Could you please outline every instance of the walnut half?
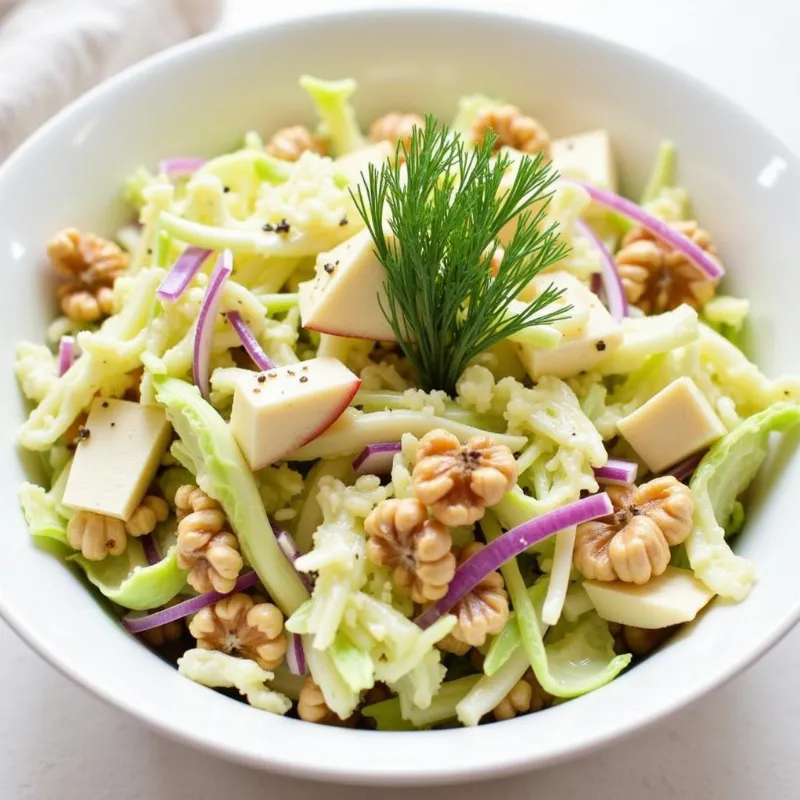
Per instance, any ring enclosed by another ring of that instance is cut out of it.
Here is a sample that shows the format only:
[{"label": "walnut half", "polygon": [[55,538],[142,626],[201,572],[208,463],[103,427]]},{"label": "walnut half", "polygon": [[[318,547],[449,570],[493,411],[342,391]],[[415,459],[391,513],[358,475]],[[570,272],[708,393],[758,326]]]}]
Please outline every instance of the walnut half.
[{"label": "walnut half", "polygon": [[189,570],[187,581],[197,591],[202,593],[214,590],[224,594],[232,591],[243,564],[236,536],[226,528],[227,520],[219,504],[196,486],[186,484],[176,491],[175,502],[178,516],[177,557],[179,568]]},{"label": "walnut half", "polygon": [[237,593],[224,598],[212,606],[204,608],[195,615],[189,624],[189,630],[200,648],[218,650],[254,660],[265,669],[272,670],[282,662],[287,646],[287,641],[283,631],[283,615],[275,605],[242,593]]},{"label": "walnut half", "polygon": [[393,579],[396,585],[410,592],[413,602],[423,603],[437,600],[444,596],[455,571],[455,557],[451,552],[452,540],[448,529],[440,523],[429,519],[425,505],[415,498],[384,500],[372,511],[365,521],[365,529],[369,536],[367,547],[368,558],[375,564],[394,567]]},{"label": "walnut half", "polygon": [[485,508],[495,504],[516,484],[517,474],[516,460],[508,447],[496,444],[489,436],[475,436],[462,446],[457,436],[440,429],[436,429],[423,436],[419,443],[417,461],[412,474],[414,493],[426,505],[431,506],[434,517],[443,524],[453,527],[472,524],[482,518]]},{"label": "walnut half", "polygon": [[91,322],[113,312],[113,285],[117,278],[124,273],[128,266],[128,256],[115,244],[92,233],[84,234],[73,228],[63,229],[48,245],[47,250],[53,268],[68,281],[59,287],[58,296],[63,313],[72,319],[83,322]]},{"label": "walnut half", "polygon": [[586,578],[604,581],[620,580],[639,584],[643,584],[665,571],[670,559],[669,547],[683,542],[691,532],[694,502],[691,490],[672,476],[661,476],[641,486],[609,486],[607,491],[615,510],[611,515],[578,526],[573,560],[575,566]]},{"label": "walnut half", "polygon": [[550,138],[544,127],[534,119],[523,114],[517,106],[509,105],[484,109],[476,117],[471,130],[473,141],[478,144],[482,143],[488,130],[493,131],[498,137],[495,143],[495,149],[505,146],[530,154],[544,153],[550,154]]},{"label": "walnut half", "polygon": [[[713,298],[716,290],[716,282],[711,280],[702,273],[681,253],[674,250],[643,228],[634,228],[624,238],[615,259],[628,301],[650,315],[674,309],[685,303],[697,309]],[[684,235],[712,256],[716,256],[716,250],[707,232],[699,228],[695,221],[674,222],[671,227]]]},{"label": "walnut half", "polygon": [[[448,637],[457,642],[474,647],[480,647],[485,643],[488,636],[497,634],[504,628],[509,616],[509,607],[503,579],[499,572],[494,571],[482,578],[476,586],[459,600],[451,611],[456,617],[457,623]],[[477,542],[473,542],[460,550],[457,555],[457,562],[459,566],[481,550],[485,545]],[[441,649],[453,652],[455,648],[442,646],[444,640],[439,643]]]}]

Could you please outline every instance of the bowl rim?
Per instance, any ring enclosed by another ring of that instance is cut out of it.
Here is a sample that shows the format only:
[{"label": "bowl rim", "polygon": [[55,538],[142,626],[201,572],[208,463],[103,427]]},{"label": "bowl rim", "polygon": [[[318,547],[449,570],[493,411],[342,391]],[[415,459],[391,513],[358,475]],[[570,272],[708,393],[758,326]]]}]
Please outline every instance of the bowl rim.
[{"label": "bowl rim", "polygon": [[[57,654],[35,629],[19,619],[5,597],[0,592],[0,616],[37,653],[66,677],[113,707],[124,710],[160,734],[203,751],[249,766],[303,779],[372,785],[385,781],[397,785],[431,785],[490,779],[554,765],[608,746],[673,715],[707,693],[724,685],[776,644],[800,619],[800,599],[795,607],[775,615],[776,623],[736,660],[709,672],[690,688],[661,706],[608,732],[577,736],[576,741],[561,749],[540,754],[516,750],[503,752],[497,762],[482,764],[468,774],[452,766],[429,766],[412,772],[402,767],[373,769],[357,772],[347,766],[332,768],[299,761],[281,761],[276,755],[264,750],[256,756],[223,739],[213,740],[175,721],[154,715],[132,704],[127,697],[97,685]],[[502,20],[526,27],[533,36],[553,35],[587,49],[604,50],[615,57],[645,65],[650,71],[691,86],[693,92],[716,104],[722,104],[738,122],[770,140],[776,153],[797,169],[800,161],[782,140],[735,101],[681,69],[631,47],[570,26],[539,19],[507,8],[493,9],[458,8],[438,3],[422,6],[406,6],[398,3],[377,8],[357,8],[298,13],[289,19],[262,22],[251,27],[229,31],[212,31],[146,58],[106,80],[64,108],[33,133],[0,166],[0,187],[10,173],[72,118],[78,117],[126,86],[156,73],[170,62],[178,63],[190,53],[202,52],[212,58],[215,51],[260,38],[267,30],[291,30],[310,23],[325,25],[327,20],[380,20],[386,24],[393,17],[448,17],[471,21]],[[350,736],[355,747],[364,743],[364,737],[401,737],[422,735],[398,733],[387,734],[332,728],[338,736]],[[487,727],[425,732],[425,737],[460,736],[485,737]],[[524,717],[504,724],[524,725]]]}]

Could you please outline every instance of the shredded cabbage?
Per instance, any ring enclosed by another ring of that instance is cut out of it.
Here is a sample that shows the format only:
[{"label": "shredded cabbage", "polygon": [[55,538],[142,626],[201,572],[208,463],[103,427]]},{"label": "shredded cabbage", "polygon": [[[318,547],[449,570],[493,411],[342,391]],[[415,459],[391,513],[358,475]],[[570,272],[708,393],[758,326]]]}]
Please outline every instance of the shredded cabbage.
[{"label": "shredded cabbage", "polygon": [[268,688],[265,684],[272,681],[274,677],[273,673],[263,669],[254,661],[230,656],[220,651],[199,649],[187,650],[178,661],[179,673],[195,682],[211,688],[235,688],[245,697],[250,705],[261,710],[280,715],[284,715],[291,709],[292,703],[287,697]]},{"label": "shredded cabbage", "polygon": [[306,90],[313,101],[320,118],[320,133],[329,143],[332,153],[336,156],[346,155],[364,147],[366,142],[358,126],[354,111],[349,102],[357,87],[356,81],[350,79],[335,81],[327,81],[304,75],[300,80],[301,87]]},{"label": "shredded cabbage", "polygon": [[752,588],[755,578],[753,565],[742,557],[734,554],[725,540],[725,528],[730,522],[737,498],[751,483],[768,453],[769,434],[773,431],[785,432],[800,423],[800,406],[787,403],[777,403],[764,411],[745,420],[713,446],[696,470],[690,484],[695,500],[694,528],[684,544],[691,567],[698,578],[719,595],[737,600],[743,600]]},{"label": "shredded cabbage", "polygon": [[157,287],[165,274],[160,269],[148,269],[132,279],[119,279],[114,293],[127,295],[126,302],[120,303],[121,311],[107,320],[96,333],[86,332],[79,335],[78,341],[82,354],[67,372],[50,385],[47,392],[22,426],[19,435],[20,445],[31,450],[45,450],[53,446],[97,393],[106,396],[120,396],[131,383],[125,374],[138,368],[148,336],[148,325],[155,308]]}]

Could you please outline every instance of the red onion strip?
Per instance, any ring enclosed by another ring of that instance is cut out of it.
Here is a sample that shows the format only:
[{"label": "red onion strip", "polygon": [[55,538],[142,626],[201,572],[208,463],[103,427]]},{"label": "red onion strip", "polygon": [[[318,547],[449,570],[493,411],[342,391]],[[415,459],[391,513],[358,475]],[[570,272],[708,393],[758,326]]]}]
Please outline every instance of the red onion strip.
[{"label": "red onion strip", "polygon": [[[276,537],[277,542],[287,559],[294,565],[295,561],[302,555],[292,536],[278,524],[274,520],[270,519],[270,524]],[[312,584],[309,576],[299,570],[295,570],[307,590],[311,591]]]},{"label": "red onion strip", "polygon": [[619,459],[609,459],[606,464],[602,467],[594,469],[594,475],[598,483],[612,485],[622,485],[635,483],[638,473],[638,465],[636,462]]},{"label": "red onion strip", "polygon": [[678,481],[683,481],[691,478],[693,474],[705,455],[707,451],[704,450],[685,459],[674,466],[674,467],[664,474],[674,476]]},{"label": "red onion strip", "polygon": [[202,609],[207,607],[232,594],[250,589],[258,583],[258,577],[254,570],[239,577],[230,593],[224,594],[214,591],[199,595],[177,604],[144,616],[129,614],[122,618],[122,625],[131,633],[140,633],[189,616]]},{"label": "red onion strip", "polygon": [[449,612],[461,598],[469,592],[486,576],[533,545],[562,530],[612,513],[613,507],[607,493],[599,493],[577,501],[547,514],[530,520],[512,529],[491,542],[461,565],[456,571],[445,596],[427,609],[416,619],[417,625],[424,629]]},{"label": "red onion strip", "polygon": [[167,301],[174,301],[178,299],[189,285],[196,274],[213,251],[193,246],[187,246],[158,288],[158,298]]},{"label": "red onion strip", "polygon": [[633,220],[646,229],[654,236],[682,254],[710,280],[717,280],[724,275],[724,270],[709,254],[690,239],[672,228],[666,223],[650,214],[633,202],[614,193],[581,181],[567,178],[561,179],[582,186],[595,201]]},{"label": "red onion strip", "polygon": [[199,169],[206,163],[205,159],[194,157],[174,157],[161,160],[158,165],[158,172],[165,175],[171,179],[190,176]]},{"label": "red onion strip", "polygon": [[222,297],[222,290],[226,281],[232,272],[232,252],[228,248],[220,254],[210,278],[197,321],[194,341],[193,364],[193,380],[205,399],[209,399],[209,379],[211,348],[214,328]]},{"label": "red onion strip", "polygon": [[294,675],[303,676],[307,674],[307,666],[301,636],[287,632],[288,644],[285,656],[287,666],[290,672]]},{"label": "red onion strip", "polygon": [[397,442],[384,442],[369,445],[365,447],[353,462],[352,466],[357,475],[371,474],[376,475],[385,475],[391,472],[394,455],[401,451],[401,444]]},{"label": "red onion strip", "polygon": [[58,359],[58,372],[59,376],[64,375],[74,362],[75,354],[75,337],[66,335],[61,337],[59,344]]},{"label": "red onion strip", "polygon": [[628,304],[623,285],[613,258],[602,241],[588,224],[581,220],[577,220],[576,227],[580,232],[597,250],[600,256],[601,264],[601,279],[609,311],[614,320],[619,322],[628,315]]},{"label": "red onion strip", "polygon": [[274,364],[269,358],[263,350],[252,332],[238,311],[230,311],[225,315],[235,330],[245,349],[252,360],[261,371],[265,371],[273,368]]},{"label": "red onion strip", "polygon": [[142,545],[148,564],[152,566],[160,562],[162,558],[159,547],[152,534],[146,534],[139,539]]}]

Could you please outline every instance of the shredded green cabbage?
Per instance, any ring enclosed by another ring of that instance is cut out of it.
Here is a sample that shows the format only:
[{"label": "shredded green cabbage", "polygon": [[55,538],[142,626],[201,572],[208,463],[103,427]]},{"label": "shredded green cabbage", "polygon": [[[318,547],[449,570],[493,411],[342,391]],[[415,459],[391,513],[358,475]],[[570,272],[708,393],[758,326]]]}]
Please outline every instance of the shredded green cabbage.
[{"label": "shredded green cabbage", "polygon": [[800,406],[787,403],[779,403],[745,420],[713,446],[696,470],[690,484],[695,500],[694,528],[684,544],[689,562],[696,576],[719,595],[736,600],[745,599],[755,580],[754,566],[742,557],[734,554],[725,540],[725,527],[730,524],[737,499],[752,481],[768,453],[769,434],[774,431],[785,432],[800,423]]}]

